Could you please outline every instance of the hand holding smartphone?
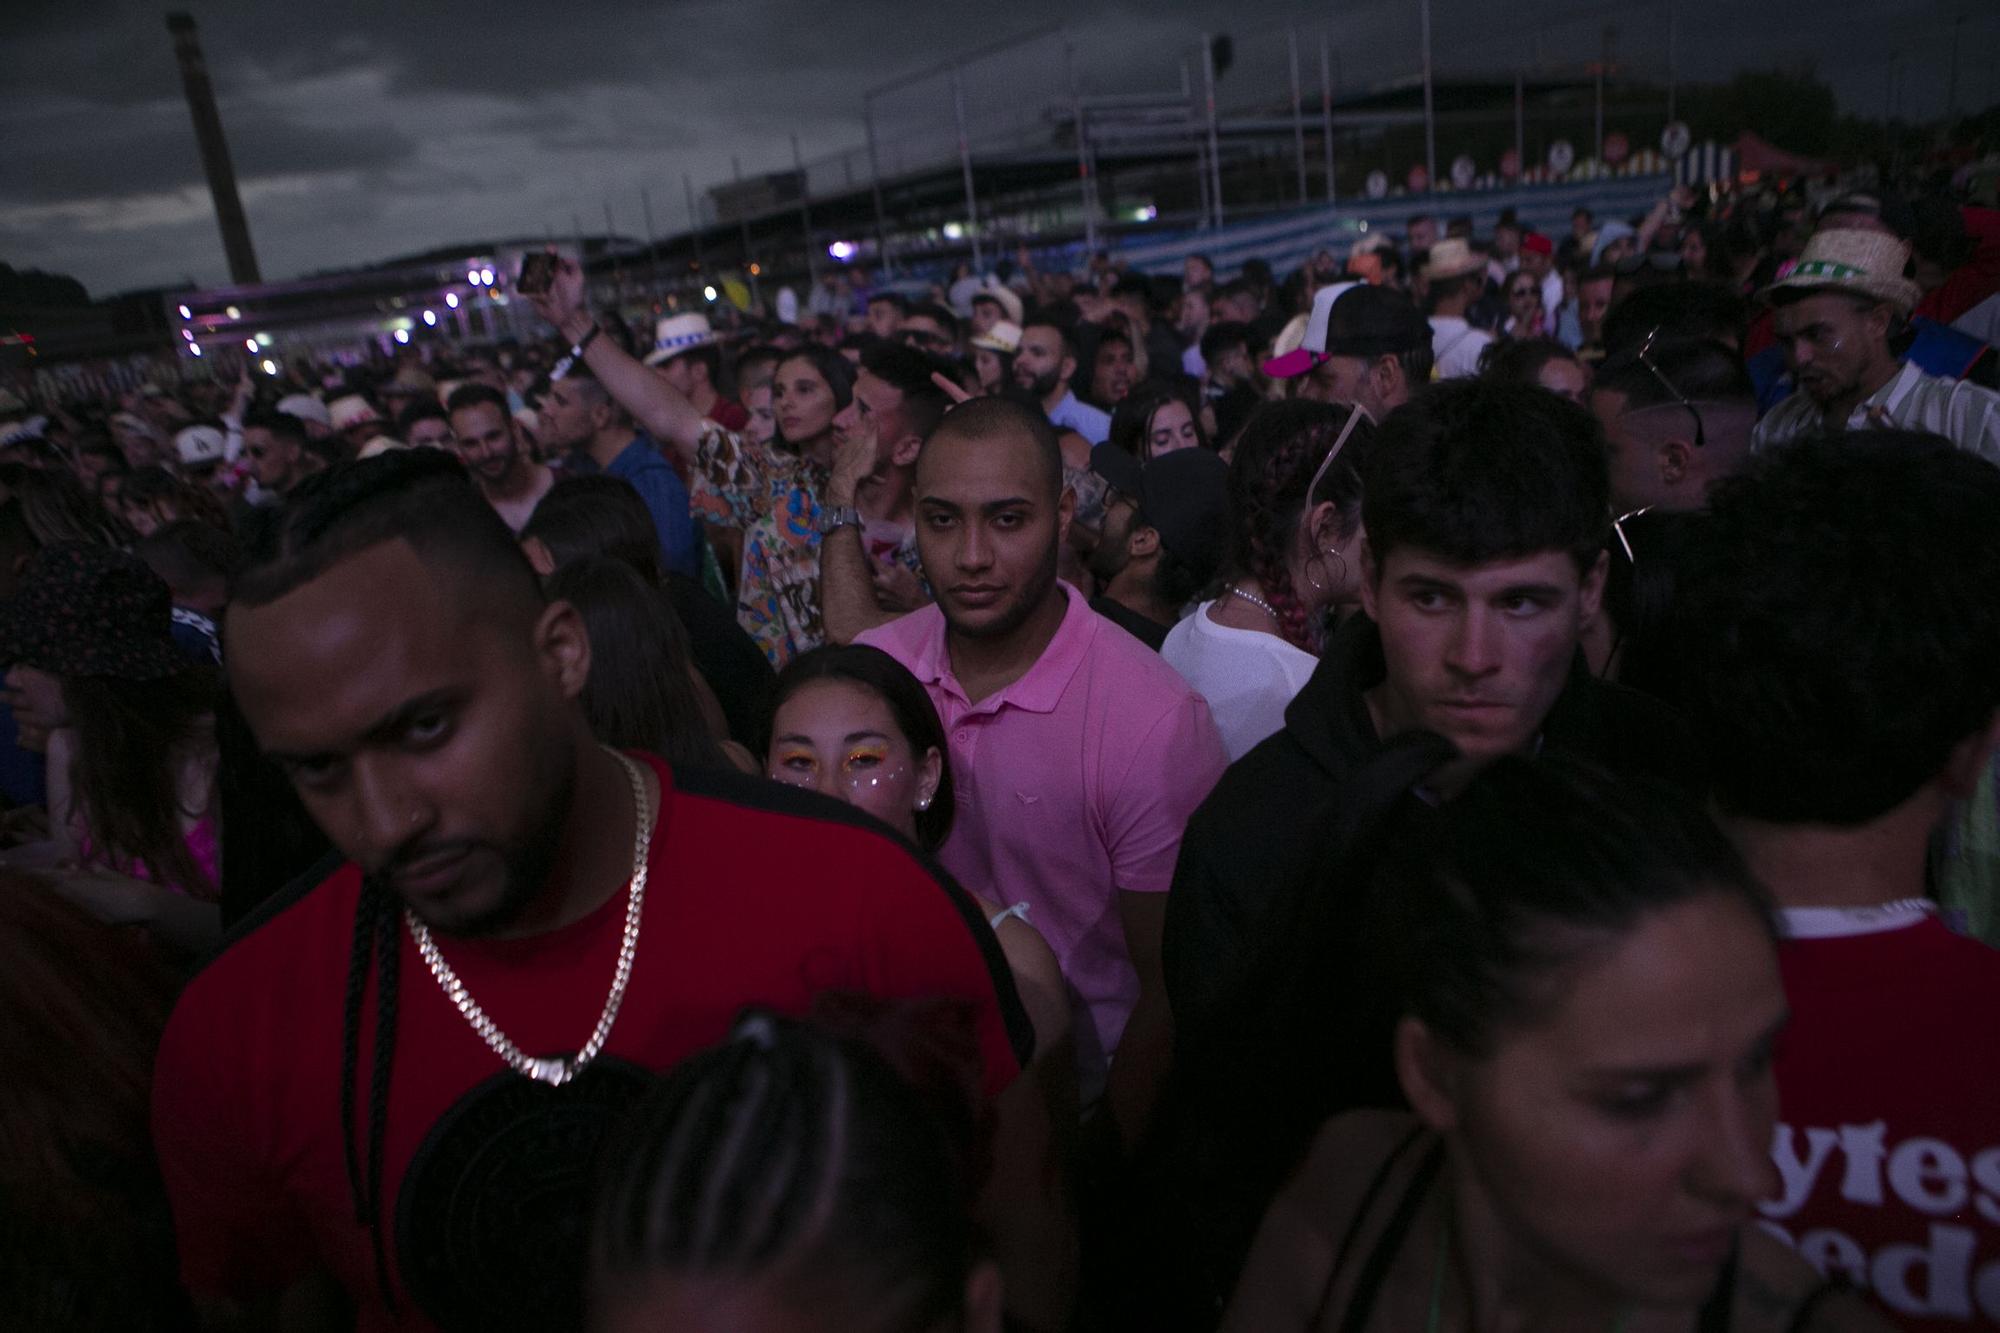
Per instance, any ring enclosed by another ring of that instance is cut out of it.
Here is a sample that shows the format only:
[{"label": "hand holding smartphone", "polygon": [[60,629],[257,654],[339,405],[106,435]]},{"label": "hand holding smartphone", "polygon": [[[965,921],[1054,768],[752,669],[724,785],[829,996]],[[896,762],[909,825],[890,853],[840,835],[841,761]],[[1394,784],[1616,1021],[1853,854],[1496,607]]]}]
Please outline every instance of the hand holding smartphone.
[{"label": "hand holding smartphone", "polygon": [[552,285],[556,269],[557,257],[552,251],[531,251],[524,254],[515,286],[516,291],[523,295],[533,296],[547,293]]}]

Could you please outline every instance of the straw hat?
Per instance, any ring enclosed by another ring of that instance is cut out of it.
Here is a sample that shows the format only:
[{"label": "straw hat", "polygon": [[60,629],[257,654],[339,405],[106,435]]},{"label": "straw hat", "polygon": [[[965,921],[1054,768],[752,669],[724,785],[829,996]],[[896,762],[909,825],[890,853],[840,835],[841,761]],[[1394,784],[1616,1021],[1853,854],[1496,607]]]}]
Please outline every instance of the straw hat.
[{"label": "straw hat", "polygon": [[338,397],[327,406],[331,427],[335,432],[345,433],[358,426],[381,422],[381,417],[372,404],[359,394]]},{"label": "straw hat", "polygon": [[655,366],[698,348],[715,345],[718,341],[707,317],[698,313],[665,316],[657,322],[655,348],[643,358],[646,365]]},{"label": "straw hat", "polygon": [[987,300],[1001,306],[1005,322],[1018,326],[1022,322],[1024,310],[1020,296],[1002,284],[987,283],[970,292],[970,302],[975,303],[981,300]]},{"label": "straw hat", "polygon": [[1485,271],[1487,263],[1484,257],[1474,252],[1468,242],[1460,238],[1449,238],[1439,241],[1430,248],[1424,274],[1431,281],[1436,282]]},{"label": "straw hat", "polygon": [[1910,261],[1910,248],[1904,241],[1885,233],[1854,229],[1817,230],[1808,240],[1800,258],[1790,271],[1759,294],[1766,300],[1787,289],[1849,292],[1887,303],[1906,316],[1921,298],[1921,288],[1903,275]]},{"label": "straw hat", "polygon": [[1012,355],[1018,352],[1023,331],[1019,325],[1005,320],[996,322],[986,333],[973,336],[969,341],[969,346],[975,349],[988,350],[1007,355]]},{"label": "straw hat", "polygon": [[291,394],[278,400],[275,410],[324,429],[331,429],[331,419],[327,406],[319,399],[309,394]]}]

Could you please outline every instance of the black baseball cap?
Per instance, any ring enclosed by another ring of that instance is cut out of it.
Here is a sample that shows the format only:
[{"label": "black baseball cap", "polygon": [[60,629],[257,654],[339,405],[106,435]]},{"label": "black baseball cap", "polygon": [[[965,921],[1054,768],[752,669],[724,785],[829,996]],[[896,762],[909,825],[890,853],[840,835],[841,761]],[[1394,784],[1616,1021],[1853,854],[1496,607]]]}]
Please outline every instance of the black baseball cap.
[{"label": "black baseball cap", "polygon": [[1229,466],[1217,453],[1205,448],[1191,447],[1163,454],[1144,465],[1139,505],[1144,521],[1158,531],[1162,546],[1189,567],[1196,583],[1204,585],[1214,578],[1224,557],[1228,529],[1227,486]]},{"label": "black baseball cap", "polygon": [[1382,286],[1360,285],[1342,294],[1329,313],[1324,350],[1326,356],[1373,357],[1398,354],[1432,344],[1433,330],[1412,299],[1400,291]]}]

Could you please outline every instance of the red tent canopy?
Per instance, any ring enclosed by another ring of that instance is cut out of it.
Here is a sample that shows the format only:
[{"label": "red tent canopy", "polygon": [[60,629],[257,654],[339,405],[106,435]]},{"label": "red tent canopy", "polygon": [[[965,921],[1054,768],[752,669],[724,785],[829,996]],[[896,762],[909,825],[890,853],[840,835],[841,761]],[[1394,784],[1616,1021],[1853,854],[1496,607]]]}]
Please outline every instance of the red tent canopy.
[{"label": "red tent canopy", "polygon": [[1793,154],[1775,146],[1753,132],[1746,131],[1739,135],[1734,147],[1739,169],[1783,176],[1819,176],[1831,174],[1836,168],[1830,163]]}]

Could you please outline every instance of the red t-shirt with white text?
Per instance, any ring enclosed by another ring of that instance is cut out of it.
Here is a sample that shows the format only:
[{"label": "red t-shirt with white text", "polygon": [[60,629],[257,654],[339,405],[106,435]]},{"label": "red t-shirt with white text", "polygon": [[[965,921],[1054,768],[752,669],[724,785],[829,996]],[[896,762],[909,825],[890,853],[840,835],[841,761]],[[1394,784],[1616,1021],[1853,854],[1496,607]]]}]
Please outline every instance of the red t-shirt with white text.
[{"label": "red t-shirt with white text", "polygon": [[1873,909],[1871,921],[1856,913],[1789,912],[1780,963],[1793,1014],[1776,1062],[1781,1114],[1773,1142],[1781,1194],[1762,1208],[1766,1223],[1827,1276],[1841,1275],[1872,1294],[1901,1329],[1941,1330],[2000,1326],[2000,951],[1955,933],[1920,903]]},{"label": "red t-shirt with white text", "polygon": [[[192,981],[169,1022],[156,1068],[153,1122],[162,1171],[174,1211],[184,1281],[198,1297],[251,1298],[328,1269],[356,1302],[360,1329],[435,1328],[411,1292],[435,1269],[432,1291],[502,1290],[525,1261],[506,1245],[563,1187],[545,1166],[586,1132],[597,1143],[593,1102],[621,1107],[647,1076],[722,1038],[747,1004],[800,1015],[822,991],[967,999],[976,1006],[985,1086],[991,1094],[1010,1082],[1033,1038],[1002,957],[973,900],[909,847],[845,805],[736,774],[672,774],[655,760],[662,788],[632,979],[602,1057],[570,1088],[546,1089],[508,1070],[446,997],[401,927],[397,1019],[382,1158],[382,1210],[397,1309],[381,1300],[371,1240],[352,1204],[340,1120],[343,1008],[360,874],[351,864],[249,930]],[[501,1031],[531,1055],[577,1050],[596,1022],[611,981],[628,902],[621,892],[588,917],[540,937],[505,941],[440,939],[441,952]],[[360,1027],[355,1138],[365,1147],[376,1006],[371,972]],[[451,1321],[496,1326],[492,1312]]]}]

